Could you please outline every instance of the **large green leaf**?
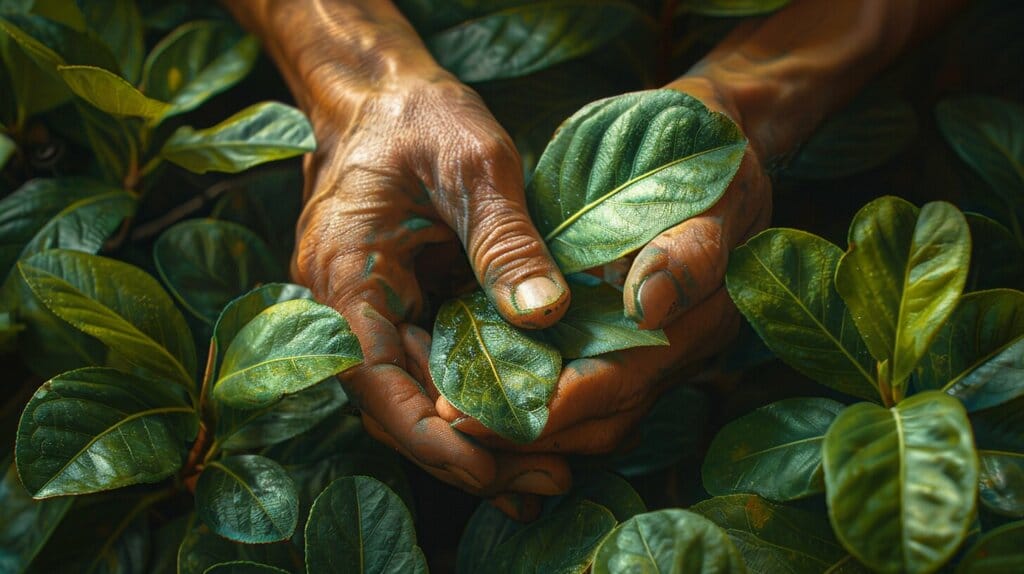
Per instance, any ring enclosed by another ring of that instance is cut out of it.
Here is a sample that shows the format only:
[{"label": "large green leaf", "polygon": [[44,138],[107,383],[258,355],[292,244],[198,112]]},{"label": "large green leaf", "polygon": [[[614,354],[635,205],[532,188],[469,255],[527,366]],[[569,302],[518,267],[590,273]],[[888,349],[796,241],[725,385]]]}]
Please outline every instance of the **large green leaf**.
[{"label": "large green leaf", "polygon": [[997,528],[985,534],[974,546],[969,549],[956,570],[957,574],[1016,574],[1024,570],[1024,521],[1017,521]]},{"label": "large green leaf", "polygon": [[16,451],[18,471],[27,489],[37,498],[104,491],[134,484],[157,482],[175,473],[184,461],[185,443],[194,438],[198,420],[193,410],[172,385],[165,385],[107,368],[85,368],[60,375],[43,384],[27,404],[18,429]]},{"label": "large green leaf", "polygon": [[836,572],[843,565],[854,560],[833,536],[831,527],[825,514],[769,502],[756,495],[737,494],[717,497],[697,503],[690,510],[706,517],[725,530],[753,573],[774,574],[780,572],[815,574],[823,572]]},{"label": "large green leaf", "polygon": [[297,524],[298,516],[298,493],[290,476],[278,463],[259,455],[238,455],[214,461],[206,464],[195,488],[196,506],[198,514],[214,532],[229,539],[251,544],[281,541],[291,537]]},{"label": "large green leaf", "polygon": [[562,270],[568,274],[606,263],[643,246],[660,232],[708,209],[721,197],[738,169],[747,142],[740,131],[724,114],[709,111],[699,100],[672,90],[654,90],[623,95],[594,102],[582,108],[562,125],[541,157],[527,191],[530,210],[540,232]]},{"label": "large green leaf", "polygon": [[988,508],[998,513],[1019,518],[1024,517],[1024,452],[1015,452],[982,449],[978,451],[980,463],[979,496],[982,503]]},{"label": "large green leaf", "polygon": [[362,355],[359,343],[343,317],[331,308],[306,299],[297,299],[276,304],[262,311],[239,331],[224,353],[217,379],[212,389],[213,397],[231,407],[253,409],[268,406],[285,395],[298,392],[362,362]]},{"label": "large green leaf", "polygon": [[706,490],[713,495],[755,493],[771,500],[785,501],[804,497],[824,491],[822,468],[822,443],[830,425],[844,407],[841,403],[825,398],[793,398],[776,402],[760,408],[727,424],[714,439],[710,446],[702,467],[703,484]]},{"label": "large green leaf", "polygon": [[0,18],[0,55],[10,74],[12,94],[18,111],[14,122],[22,122],[33,114],[51,109],[66,101],[71,95],[57,72],[57,66],[65,64],[61,56],[4,18]]},{"label": "large green leaf", "polygon": [[411,517],[399,497],[384,484],[370,477],[356,476],[338,479],[325,489],[315,501],[305,528],[306,570],[309,574],[340,571],[362,574],[396,572],[427,573],[426,560],[416,542],[416,536]]},{"label": "large green leaf", "polygon": [[103,257],[65,250],[47,250],[19,264],[20,273],[35,295],[49,310],[81,331],[98,339],[132,365],[191,388],[196,367],[195,349],[190,332],[183,318],[169,297],[151,276],[131,265]]},{"label": "large green leaf", "polygon": [[103,2],[83,1],[79,3],[86,23],[103,41],[117,58],[122,75],[131,83],[138,82],[144,54],[143,27],[141,16],[134,0],[108,0]]},{"label": "large green leaf", "polygon": [[81,120],[81,130],[88,141],[88,145],[105,180],[114,184],[121,184],[129,174],[137,157],[139,145],[137,141],[137,120],[133,118],[122,118],[109,115],[86,103],[80,98],[73,100],[74,108]]},{"label": "large green leaf", "polygon": [[314,151],[316,147],[312,128],[305,116],[297,109],[275,102],[265,102],[248,107],[213,127],[197,131],[187,126],[180,127],[165,143],[160,153],[163,158],[196,173],[215,171],[235,173],[266,162],[292,157]]},{"label": "large green leaf", "polygon": [[428,47],[438,62],[465,82],[478,82],[526,75],[591,52],[618,36],[643,16],[639,10],[625,2],[612,0],[556,0],[551,2],[533,3],[501,10],[480,18],[469,20],[426,38]]},{"label": "large green leaf", "polygon": [[216,421],[216,436],[222,449],[229,450],[240,450],[268,446],[291,438],[308,430],[346,404],[347,398],[337,380],[330,378],[303,391],[284,397],[279,401],[263,409],[243,410],[224,407],[219,409]]},{"label": "large green leaf", "polygon": [[838,247],[815,235],[792,229],[768,229],[731,252],[726,278],[726,286],[733,301],[772,351],[788,364],[822,384],[851,395],[877,401],[872,359],[854,325],[853,317],[836,290],[833,277],[842,253]]},{"label": "large green leaf", "polygon": [[570,305],[562,319],[553,326],[538,333],[540,338],[557,349],[564,359],[590,357],[610,352],[643,346],[665,346],[669,344],[668,339],[662,330],[641,330],[636,323],[623,314],[622,293],[607,283],[601,282],[590,284],[573,281],[571,286],[572,298]]},{"label": "large green leaf", "polygon": [[928,203],[919,210],[904,200],[889,196],[870,202],[856,214],[849,231],[848,250],[841,258],[836,271],[836,288],[848,306],[857,327],[872,355],[880,362],[886,362],[889,382],[894,389],[901,389],[917,364],[925,354],[946,319],[953,311],[966,282],[970,250],[970,234],[964,217],[953,205],[943,202]]},{"label": "large green leaf", "polygon": [[242,328],[263,311],[277,303],[297,299],[313,299],[312,293],[306,288],[298,285],[285,283],[270,283],[256,288],[228,303],[221,312],[214,327],[213,339],[212,343],[215,347],[215,373],[219,368],[219,355],[230,346],[235,337]]},{"label": "large green leaf", "polygon": [[539,436],[547,420],[548,413],[547,404],[554,390],[561,368],[561,357],[553,347],[534,339],[526,332],[506,323],[482,290],[472,294],[446,302],[439,311],[435,321],[429,367],[434,382],[441,394],[457,408],[506,438],[520,442],[528,442]]},{"label": "large green leaf", "polygon": [[826,488],[831,521],[839,539],[853,555],[870,567],[882,572],[931,572],[945,563],[963,542],[974,517],[978,476],[978,459],[965,410],[959,401],[941,392],[929,391],[912,396],[889,410],[866,402],[851,406],[841,413],[827,433],[823,451]]},{"label": "large green leaf", "polygon": [[63,248],[92,253],[98,251],[123,218],[134,212],[135,201],[131,194],[90,179],[73,177],[74,178],[33,179],[23,185],[16,191],[0,201],[0,274],[6,276],[16,261],[50,248]]},{"label": "large green leaf", "polygon": [[22,485],[14,465],[10,464],[0,484],[0,546],[0,571],[12,574],[20,574],[26,571],[33,559],[50,537],[69,509],[73,500],[70,496],[41,501],[33,500]]},{"label": "large green leaf", "polygon": [[638,515],[616,527],[601,545],[593,565],[593,574],[610,574],[624,572],[661,572],[675,574],[723,574],[747,572],[743,559],[724,531],[708,519],[698,514],[679,509],[666,509]]},{"label": "large green leaf", "polygon": [[244,36],[237,27],[227,22],[217,21],[195,21],[183,25],[173,31],[156,45],[146,59],[142,84],[143,91],[151,97],[172,104],[168,115],[181,113],[194,109],[211,97],[230,88],[249,73],[259,54],[258,43],[253,36]]},{"label": "large green leaf", "polygon": [[616,517],[605,507],[585,500],[581,500],[572,505],[565,505],[521,529],[499,545],[488,560],[488,567],[509,574],[548,572],[555,572],[567,574],[581,574],[586,571],[592,562],[601,542],[617,525]]},{"label": "large green leaf", "polygon": [[135,117],[151,120],[156,120],[165,114],[169,108],[169,104],[147,97],[123,78],[102,68],[90,66],[59,66],[58,71],[71,90],[77,95],[98,109],[113,115],[127,117]]},{"label": "large green leaf", "polygon": [[288,542],[267,544],[242,544],[231,541],[211,532],[208,526],[199,524],[189,530],[178,549],[177,574],[204,574],[210,568],[221,563],[240,561],[248,561],[271,565],[288,571],[301,557],[294,554],[293,546]]},{"label": "large green leaf", "polygon": [[924,389],[941,389],[961,400],[970,412],[999,405],[1024,394],[1024,385],[1020,382],[1024,373],[1024,293],[1005,288],[968,294],[961,298],[954,312],[942,327],[917,371],[916,385]]},{"label": "large green leaf", "polygon": [[777,10],[788,4],[791,0],[684,0],[680,4],[680,8],[702,15],[735,17],[759,15]]},{"label": "large green leaf", "polygon": [[153,256],[156,267],[165,284],[183,307],[205,322],[212,325],[226,304],[257,285],[283,279],[283,266],[275,260],[264,241],[247,229],[237,224],[214,220],[191,219],[180,223],[165,231],[155,242]]},{"label": "large green leaf", "polygon": [[970,291],[1003,287],[1024,286],[1024,248],[1007,228],[1000,223],[988,217],[974,213],[965,213],[972,237],[972,249],[970,261],[971,267],[966,289]]}]

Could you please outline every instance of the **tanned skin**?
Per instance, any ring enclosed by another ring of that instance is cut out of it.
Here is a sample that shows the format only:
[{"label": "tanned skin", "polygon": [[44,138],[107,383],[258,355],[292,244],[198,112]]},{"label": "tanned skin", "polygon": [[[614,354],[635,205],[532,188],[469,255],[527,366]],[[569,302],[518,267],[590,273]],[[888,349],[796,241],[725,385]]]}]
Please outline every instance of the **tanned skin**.
[{"label": "tanned skin", "polygon": [[[476,278],[508,321],[529,329],[550,326],[563,315],[572,295],[531,222],[525,207],[520,160],[509,137],[474,92],[436,64],[410,25],[389,0],[224,0],[238,20],[262,39],[315,129],[319,148],[305,159],[305,207],[298,225],[292,276],[347,317],[363,348],[366,363],[343,377],[346,390],[362,410],[367,430],[439,478],[485,497],[506,493],[553,494],[568,489],[571,479],[563,454],[608,452],[618,445],[668,385],[664,375],[693,369],[724,346],[735,334],[740,320],[722,285],[730,249],[770,223],[771,185],[763,166],[789,155],[829,113],[844,105],[868,80],[919,38],[934,30],[967,0],[797,0],[773,15],[744,22],[687,74],[665,86],[697,97],[710,108],[730,115],[751,141],[733,185],[710,211],[663,232],[638,253],[624,283],[625,312],[643,328],[665,328],[672,345],[637,349],[569,362],[561,375],[542,437],[528,445],[513,445],[457,411],[434,388],[428,373],[430,335],[409,323],[421,315],[424,299],[413,261],[422,250],[462,242]],[[498,505],[515,516],[527,513],[503,496]],[[443,266],[430,271],[434,276],[449,271]]]}]

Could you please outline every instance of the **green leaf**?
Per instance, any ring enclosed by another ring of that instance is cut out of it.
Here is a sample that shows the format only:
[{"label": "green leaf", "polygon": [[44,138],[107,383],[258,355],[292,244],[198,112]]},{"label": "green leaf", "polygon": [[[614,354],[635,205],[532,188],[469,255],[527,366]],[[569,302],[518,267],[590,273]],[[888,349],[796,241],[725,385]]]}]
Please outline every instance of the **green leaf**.
[{"label": "green leaf", "polygon": [[558,130],[541,157],[527,191],[531,214],[557,263],[566,274],[608,263],[641,247],[664,230],[710,208],[721,197],[739,167],[747,142],[740,131],[725,115],[707,110],[703,104],[690,96],[671,90],[655,90],[622,95],[588,104],[571,117]]},{"label": "green leaf", "polygon": [[498,546],[488,560],[488,568],[513,574],[543,572],[584,573],[592,562],[600,544],[615,527],[617,523],[615,516],[605,507],[585,500],[562,507],[519,530]]},{"label": "green leaf", "polygon": [[830,518],[839,540],[853,555],[870,567],[882,572],[931,572],[946,562],[962,543],[974,518],[978,472],[978,460],[965,410],[959,401],[938,391],[927,391],[908,398],[889,410],[866,402],[853,405],[842,412],[827,433],[823,449],[825,479]]},{"label": "green leaf", "polygon": [[239,225],[222,221],[193,219],[176,224],[161,235],[154,246],[153,256],[157,270],[172,294],[187,310],[206,323],[213,324],[226,304],[255,286],[283,278],[283,267],[275,259],[264,242],[249,230]]},{"label": "green leaf", "polygon": [[151,574],[177,574],[178,570],[177,562],[179,549],[188,531],[192,518],[191,514],[183,514],[165,522],[154,529],[152,542],[153,546],[149,565]]},{"label": "green leaf", "polygon": [[989,509],[1001,514],[1018,518],[1024,517],[1024,453],[989,450],[979,450],[980,470],[979,489],[980,501]]},{"label": "green leaf", "polygon": [[235,561],[217,564],[205,570],[204,574],[287,574],[287,571],[272,566],[246,561]]},{"label": "green leaf", "polygon": [[34,256],[19,264],[20,273],[35,295],[49,310],[81,331],[98,339],[121,356],[127,363],[192,389],[196,363],[194,344],[187,325],[171,300],[152,277],[134,266],[107,258],[65,250],[50,250]]},{"label": "green leaf", "polygon": [[593,574],[609,574],[623,572],[663,572],[695,574],[722,574],[747,572],[743,559],[724,531],[707,519],[698,514],[679,509],[666,509],[638,515],[616,527],[601,545],[593,565]]},{"label": "green leaf", "polygon": [[1024,521],[1017,521],[997,528],[985,534],[966,554],[956,570],[957,574],[1014,574],[1024,570]]},{"label": "green leaf", "polygon": [[33,500],[22,485],[14,465],[9,463],[6,473],[0,483],[0,526],[0,567],[0,571],[13,574],[20,574],[26,571],[34,558],[45,544],[64,517],[71,505],[73,498],[64,497],[41,501]]},{"label": "green leaf", "polygon": [[961,298],[954,311],[937,335],[926,357],[917,370],[916,386],[923,389],[940,389],[961,400],[969,412],[996,406],[1024,394],[1024,385],[1019,384],[1024,371],[1024,293],[1005,288],[968,294]]},{"label": "green leaf", "polygon": [[592,52],[618,36],[644,15],[630,4],[619,1],[556,0],[552,2],[536,3],[501,10],[480,18],[469,20],[426,38],[426,44],[438,62],[465,82],[479,82],[526,75]]},{"label": "green leaf", "polygon": [[666,346],[670,343],[662,330],[640,330],[636,322],[626,317],[623,312],[622,293],[610,285],[602,282],[590,285],[574,281],[571,286],[572,298],[569,308],[563,318],[553,326],[537,333],[540,339],[557,349],[564,359],[584,358],[620,350],[644,346]]},{"label": "green leaf", "polygon": [[853,560],[834,537],[826,515],[795,507],[772,503],[756,495],[736,494],[727,496],[720,496],[697,503],[690,510],[704,516],[725,530],[745,561],[751,572],[770,574],[781,572],[816,574],[823,572],[836,572],[840,566]]},{"label": "green leaf", "polygon": [[1020,398],[995,407],[975,412],[970,414],[972,426],[978,448],[992,450],[1001,450],[1017,452],[1024,452],[1024,398]]},{"label": "green leaf", "polygon": [[[137,141],[137,120],[130,118],[121,118],[108,115],[78,98],[73,100],[74,108],[81,120],[81,128],[88,142],[88,145],[105,180],[118,185],[125,180],[132,168],[134,157],[138,152],[139,145]],[[130,125],[134,121],[136,125]]]},{"label": "green leaf", "polygon": [[735,17],[759,15],[777,10],[787,5],[791,0],[684,0],[680,8],[699,14],[710,16],[718,16]]},{"label": "green leaf", "polygon": [[1006,227],[992,219],[975,213],[964,213],[972,236],[971,267],[967,283],[967,290],[972,291],[987,289],[1024,285],[1024,248]]},{"label": "green leaf", "polygon": [[773,353],[802,373],[822,384],[847,394],[870,400],[878,400],[871,356],[854,326],[850,311],[840,297],[832,280],[842,253],[838,247],[815,235],[792,229],[768,229],[734,250],[730,255],[726,278],[726,286],[734,302]]},{"label": "green leaf", "polygon": [[[298,299],[313,299],[312,293],[305,287],[298,285],[286,283],[270,283],[253,289],[247,293],[236,298],[226,305],[221,312],[214,327],[213,340],[218,352],[228,348],[241,329],[264,310],[278,303]],[[216,361],[215,373],[219,368],[219,357]]]},{"label": "green leaf", "polygon": [[204,574],[210,567],[227,562],[248,561],[271,565],[286,571],[302,558],[294,554],[290,542],[267,544],[238,544],[215,534],[205,525],[198,525],[189,530],[178,551],[178,574]]},{"label": "green leaf", "polygon": [[268,446],[291,438],[308,430],[346,404],[348,400],[337,380],[330,378],[314,386],[283,398],[265,409],[243,410],[224,407],[219,409],[216,421],[216,437],[223,450],[241,450]]},{"label": "green leaf", "polygon": [[298,392],[362,362],[362,354],[358,341],[343,317],[331,308],[305,299],[297,299],[276,304],[261,312],[237,333],[224,354],[217,379],[212,389],[213,397],[231,407],[249,409],[267,406],[285,395]]},{"label": "green leaf", "polygon": [[482,572],[491,567],[491,558],[496,548],[516,532],[523,528],[522,524],[510,518],[503,512],[487,501],[482,501],[471,516],[464,529],[458,544],[455,574],[474,574]]},{"label": "green leaf", "polygon": [[846,107],[825,120],[801,147],[793,160],[784,167],[783,173],[787,176],[803,180],[827,180],[843,178],[881,166],[901,153],[917,135],[917,119],[913,107],[894,93],[876,88],[865,91]]},{"label": "green leaf", "polygon": [[315,501],[305,528],[306,571],[311,574],[338,570],[362,574],[393,572],[427,573],[426,561],[416,542],[416,536],[411,517],[399,497],[381,482],[369,477],[357,476],[338,479],[325,489]]},{"label": "green leaf", "polygon": [[554,391],[561,368],[561,356],[554,348],[531,337],[528,333],[505,322],[484,293],[478,292],[446,302],[439,311],[435,321],[429,367],[432,378],[440,393],[459,410],[476,419],[503,437],[519,442],[528,442],[539,436],[547,420],[549,399]]},{"label": "green leaf", "polygon": [[292,157],[314,151],[316,147],[312,128],[305,116],[297,109],[275,102],[264,102],[249,107],[212,127],[197,131],[187,126],[180,127],[165,143],[160,153],[163,158],[196,173],[215,171],[235,173],[266,162]]},{"label": "green leaf", "polygon": [[244,36],[237,27],[227,22],[213,21],[196,21],[182,25],[170,33],[155,46],[145,60],[142,87],[144,92],[157,100],[169,102],[172,106],[167,115],[183,113],[194,109],[210,98],[232,87],[248,74],[259,55],[259,44],[253,36]]},{"label": "green leaf", "polygon": [[265,241],[279,261],[289,261],[294,250],[296,226],[302,207],[303,174],[298,166],[281,167],[255,170],[233,179],[230,183],[226,192],[220,196],[210,213],[211,218],[237,223],[251,229]]},{"label": "green leaf", "polygon": [[122,75],[131,83],[138,83],[144,54],[143,35],[143,26],[141,16],[134,0],[111,0],[103,2],[81,1],[84,16],[90,27],[103,41],[117,58]]},{"label": "green leaf", "polygon": [[575,483],[572,490],[558,503],[556,510],[577,508],[581,502],[587,501],[600,505],[612,513],[616,521],[622,522],[647,511],[645,504],[639,495],[626,480],[613,473],[604,471],[598,471],[575,477]]},{"label": "green leaf", "polygon": [[297,524],[298,514],[298,496],[295,485],[288,474],[278,463],[259,455],[239,455],[213,461],[206,465],[196,484],[195,492],[197,512],[204,522],[216,533],[229,539],[249,544],[281,541],[291,537]]},{"label": "green leaf", "polygon": [[[9,137],[1,132],[0,133],[0,169],[4,168],[9,159],[17,153],[17,144]],[[0,130],[3,130],[2,126],[0,126]]]},{"label": "green leaf", "polygon": [[137,117],[152,121],[161,118],[169,108],[169,104],[147,97],[123,78],[101,68],[90,66],[58,66],[58,72],[71,90],[77,95],[101,111],[117,116],[128,117]]},{"label": "green leaf", "polygon": [[839,262],[835,277],[836,288],[848,306],[858,329],[872,355],[888,365],[888,380],[894,389],[903,388],[907,379],[926,352],[946,319],[953,311],[966,282],[970,250],[970,236],[964,216],[953,205],[943,202],[928,203],[919,210],[906,201],[889,196],[872,201],[856,214],[849,230],[848,249]]},{"label": "green leaf", "polygon": [[55,107],[66,101],[71,95],[57,72],[57,66],[65,64],[61,56],[4,18],[0,18],[0,54],[10,74],[13,97],[18,109],[18,117],[14,118],[14,123],[18,124],[35,114]]},{"label": "green leaf", "polygon": [[157,482],[175,473],[184,461],[185,443],[194,439],[198,421],[195,412],[171,385],[166,386],[109,368],[85,368],[60,375],[43,384],[32,397],[24,411],[17,433],[16,456],[19,473],[27,489],[36,498],[96,492],[136,484]]},{"label": "green leaf", "polygon": [[614,455],[609,462],[615,471],[629,477],[642,476],[674,466],[686,456],[698,456],[705,444],[705,429],[710,416],[710,400],[705,392],[683,385],[679,385],[659,397],[648,415],[640,422],[638,430],[639,438],[637,446],[629,451]]},{"label": "green leaf", "polygon": [[64,25],[77,31],[84,31],[87,27],[84,16],[78,4],[75,0],[36,0],[28,2],[31,6],[31,13]]},{"label": "green leaf", "polygon": [[50,179],[33,179],[23,185],[16,191],[0,201],[0,273],[4,278],[17,261],[51,248],[63,248],[91,253],[97,252],[122,219],[134,213],[135,201],[131,194],[90,179],[73,177]]},{"label": "green leaf", "polygon": [[703,484],[706,490],[713,495],[756,493],[770,500],[783,501],[801,498],[824,491],[822,468],[822,443],[830,425],[844,407],[841,403],[825,398],[793,398],[776,402],[760,408],[727,424],[712,441],[702,467]]}]

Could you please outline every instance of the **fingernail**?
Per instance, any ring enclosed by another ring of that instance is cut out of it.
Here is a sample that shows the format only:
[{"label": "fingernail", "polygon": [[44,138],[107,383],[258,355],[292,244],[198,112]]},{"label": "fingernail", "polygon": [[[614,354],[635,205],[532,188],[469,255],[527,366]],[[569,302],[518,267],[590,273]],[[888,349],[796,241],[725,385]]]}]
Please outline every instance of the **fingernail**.
[{"label": "fingernail", "polygon": [[525,280],[516,287],[513,293],[513,304],[517,310],[524,313],[549,306],[557,301],[563,293],[563,288],[545,275]]},{"label": "fingernail", "polygon": [[543,495],[553,495],[561,493],[561,489],[559,488],[548,474],[540,471],[530,471],[518,476],[510,482],[509,487],[511,490]]},{"label": "fingernail", "polygon": [[456,476],[459,480],[475,489],[482,489],[482,483],[462,468],[451,466],[446,466],[446,470]]},{"label": "fingernail", "polygon": [[644,279],[640,284],[635,293],[634,313],[631,317],[643,328],[654,328],[678,306],[678,288],[674,277],[668,271],[662,270],[653,273]]}]

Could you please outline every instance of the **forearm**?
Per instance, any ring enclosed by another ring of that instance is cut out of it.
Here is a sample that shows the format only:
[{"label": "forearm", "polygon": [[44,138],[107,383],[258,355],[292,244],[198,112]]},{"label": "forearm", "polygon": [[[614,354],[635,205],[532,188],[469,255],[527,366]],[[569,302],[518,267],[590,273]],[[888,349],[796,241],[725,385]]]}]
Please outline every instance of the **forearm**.
[{"label": "forearm", "polygon": [[868,80],[920,37],[928,34],[967,1],[959,0],[796,0],[786,8],[764,19],[743,23],[686,75],[692,81],[707,80],[733,108],[759,156],[767,161],[788,154],[812,132],[826,115],[845,104]]}]

